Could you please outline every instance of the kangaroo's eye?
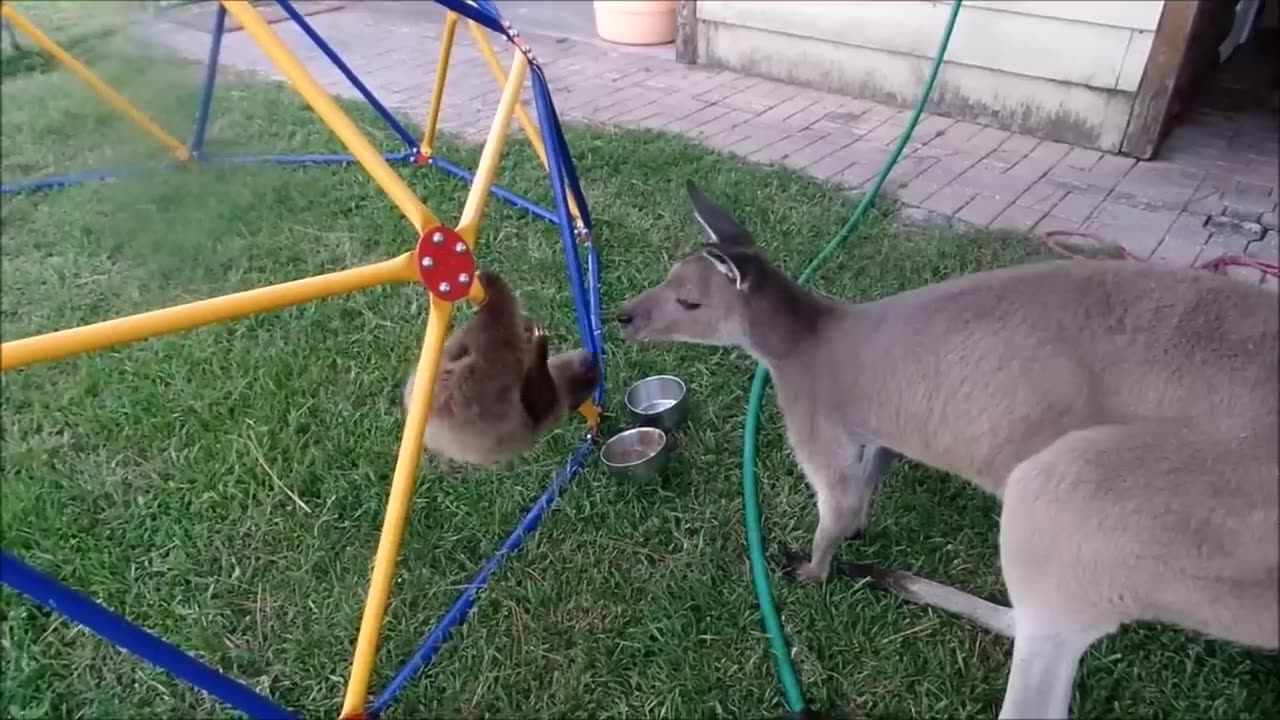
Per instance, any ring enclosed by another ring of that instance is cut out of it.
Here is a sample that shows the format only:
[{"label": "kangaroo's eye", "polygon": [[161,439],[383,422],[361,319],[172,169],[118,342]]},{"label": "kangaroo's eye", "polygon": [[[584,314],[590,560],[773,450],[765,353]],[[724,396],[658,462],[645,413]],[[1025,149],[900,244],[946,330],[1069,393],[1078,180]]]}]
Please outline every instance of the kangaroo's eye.
[{"label": "kangaroo's eye", "polygon": [[682,299],[677,299],[677,303],[684,309],[690,311],[698,309],[702,306],[701,303],[698,303]]}]

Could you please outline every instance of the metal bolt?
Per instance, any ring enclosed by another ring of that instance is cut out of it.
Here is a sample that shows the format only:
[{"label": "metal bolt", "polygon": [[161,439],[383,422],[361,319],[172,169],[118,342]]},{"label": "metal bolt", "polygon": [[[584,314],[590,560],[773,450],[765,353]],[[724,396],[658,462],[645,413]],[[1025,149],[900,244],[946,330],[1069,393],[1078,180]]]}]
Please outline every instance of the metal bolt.
[{"label": "metal bolt", "polygon": [[465,273],[460,273],[458,277],[459,283],[465,285],[470,282],[470,278],[469,274]]},{"label": "metal bolt", "polygon": [[443,243],[445,238],[442,232],[437,231],[433,234],[432,239],[433,243],[439,244]]},{"label": "metal bolt", "polygon": [[429,257],[424,257],[421,261],[422,267],[427,268],[431,268],[434,264],[433,258]]},{"label": "metal bolt", "polygon": [[451,287],[448,282],[441,282],[438,287],[439,293],[446,293],[450,292]]},{"label": "metal bolt", "polygon": [[464,253],[468,250],[465,242],[460,241],[455,244],[455,251],[460,254]]}]

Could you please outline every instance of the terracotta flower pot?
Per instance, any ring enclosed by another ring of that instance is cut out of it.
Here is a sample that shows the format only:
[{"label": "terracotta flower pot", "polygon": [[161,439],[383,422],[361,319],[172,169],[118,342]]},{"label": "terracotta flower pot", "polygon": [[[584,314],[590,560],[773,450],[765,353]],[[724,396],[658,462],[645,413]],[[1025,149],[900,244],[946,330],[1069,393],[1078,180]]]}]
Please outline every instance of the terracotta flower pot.
[{"label": "terracotta flower pot", "polygon": [[601,38],[614,43],[633,45],[656,45],[674,42],[676,35],[677,0],[594,0],[593,5],[597,31]]}]

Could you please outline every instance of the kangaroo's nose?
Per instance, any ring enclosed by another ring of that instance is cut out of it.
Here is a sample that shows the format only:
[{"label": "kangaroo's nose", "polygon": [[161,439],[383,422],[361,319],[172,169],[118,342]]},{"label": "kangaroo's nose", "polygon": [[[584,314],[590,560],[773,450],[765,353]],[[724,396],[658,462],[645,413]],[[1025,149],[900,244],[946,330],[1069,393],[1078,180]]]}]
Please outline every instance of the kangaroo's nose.
[{"label": "kangaroo's nose", "polygon": [[616,316],[616,321],[620,324],[625,326],[631,324],[635,317],[630,313],[626,311],[620,311]]}]

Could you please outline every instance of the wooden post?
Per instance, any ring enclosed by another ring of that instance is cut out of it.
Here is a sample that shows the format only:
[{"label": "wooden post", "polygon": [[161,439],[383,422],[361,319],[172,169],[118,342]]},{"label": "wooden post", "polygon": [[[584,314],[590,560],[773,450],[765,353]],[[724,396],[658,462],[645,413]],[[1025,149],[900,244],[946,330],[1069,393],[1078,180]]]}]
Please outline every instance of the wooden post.
[{"label": "wooden post", "polygon": [[1188,45],[1197,15],[1203,4],[1198,0],[1166,0],[1155,34],[1151,50],[1132,107],[1127,128],[1120,148],[1122,153],[1141,159],[1149,159],[1154,155],[1166,127],[1172,95],[1187,57]]},{"label": "wooden post", "polygon": [[675,44],[675,58],[678,63],[694,65],[698,62],[696,0],[677,0],[677,30]]}]

